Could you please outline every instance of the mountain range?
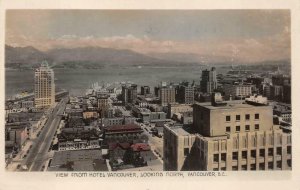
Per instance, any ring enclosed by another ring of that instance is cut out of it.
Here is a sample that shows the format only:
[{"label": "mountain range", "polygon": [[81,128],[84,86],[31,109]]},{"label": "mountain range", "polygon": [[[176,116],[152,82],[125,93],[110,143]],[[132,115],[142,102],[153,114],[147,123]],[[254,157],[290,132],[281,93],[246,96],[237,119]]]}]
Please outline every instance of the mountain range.
[{"label": "mountain range", "polygon": [[65,48],[61,48],[53,49],[44,52],[30,46],[26,47],[14,47],[7,45],[5,47],[5,59],[6,67],[11,68],[21,67],[24,68],[35,67],[39,65],[43,60],[47,60],[52,66],[57,67],[77,67],[91,67],[96,68],[101,67],[108,64],[113,65],[119,64],[134,65],[142,65],[149,64],[153,65],[162,64],[178,64],[183,63],[180,61],[163,59],[150,56],[135,52],[130,50],[124,49],[117,49],[97,47],[93,47],[71,48],[69,49]]},{"label": "mountain range", "polygon": [[[203,65],[202,58],[195,54],[175,53],[156,53],[142,54],[126,49],[119,49],[96,47],[61,48],[52,49],[47,51],[41,51],[31,46],[23,47],[13,47],[5,44],[5,68],[19,68],[26,69],[38,67],[43,60],[47,60],[52,67],[57,68],[83,68],[98,69],[108,65],[119,66],[131,66],[129,65],[137,66],[141,65],[162,66],[182,66],[182,64],[193,65]],[[210,56],[204,56],[206,60],[206,64],[225,65],[231,65],[230,58]],[[290,60],[274,61],[267,61],[259,63],[261,64],[273,64],[290,63]],[[222,64],[216,60],[223,60]]]}]

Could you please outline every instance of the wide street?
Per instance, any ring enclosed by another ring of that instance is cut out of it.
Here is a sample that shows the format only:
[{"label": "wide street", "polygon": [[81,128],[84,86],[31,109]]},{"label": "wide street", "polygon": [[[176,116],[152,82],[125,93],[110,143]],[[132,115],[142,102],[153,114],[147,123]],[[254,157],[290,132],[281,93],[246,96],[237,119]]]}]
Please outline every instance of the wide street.
[{"label": "wide street", "polygon": [[156,136],[154,136],[150,133],[151,129],[151,126],[146,126],[144,124],[142,128],[144,129],[144,134],[148,136],[148,142],[150,146],[151,146],[153,151],[160,156],[160,159],[163,160],[163,139]]},{"label": "wide street", "polygon": [[53,110],[53,111],[49,116],[47,122],[44,127],[39,136],[35,141],[32,148],[29,152],[27,158],[23,160],[22,165],[26,165],[29,171],[39,171],[41,170],[43,165],[47,160],[48,159],[47,154],[49,149],[56,130],[60,122],[67,102],[67,98],[63,98],[58,104]]}]

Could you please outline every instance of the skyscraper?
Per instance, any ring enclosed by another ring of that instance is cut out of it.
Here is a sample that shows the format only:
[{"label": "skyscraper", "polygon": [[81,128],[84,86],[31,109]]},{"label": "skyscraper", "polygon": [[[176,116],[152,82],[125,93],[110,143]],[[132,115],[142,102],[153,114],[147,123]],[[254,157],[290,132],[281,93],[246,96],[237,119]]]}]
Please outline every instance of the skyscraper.
[{"label": "skyscraper", "polygon": [[202,78],[200,82],[200,84],[201,92],[208,93],[212,93],[216,88],[217,90],[217,78],[216,69],[217,68],[213,67],[212,68],[210,71],[208,70],[207,69],[202,71]]},{"label": "skyscraper", "polygon": [[55,103],[55,91],[54,74],[53,70],[49,67],[47,62],[43,61],[41,65],[38,69],[35,70],[35,93],[34,91],[35,97],[35,107],[38,108],[44,108],[49,107]]}]

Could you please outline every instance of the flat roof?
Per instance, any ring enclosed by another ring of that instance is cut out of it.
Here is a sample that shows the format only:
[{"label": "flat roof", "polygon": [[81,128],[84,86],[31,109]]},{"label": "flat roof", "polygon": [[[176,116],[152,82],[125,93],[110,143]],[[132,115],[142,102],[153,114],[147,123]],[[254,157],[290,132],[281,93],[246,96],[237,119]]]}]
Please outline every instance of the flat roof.
[{"label": "flat roof", "polygon": [[170,130],[179,135],[186,136],[191,135],[191,133],[190,133],[184,129],[182,125],[174,125],[176,126],[172,125],[166,125]]},{"label": "flat roof", "polygon": [[210,103],[212,102],[196,103],[195,104],[206,108],[211,110],[224,109],[228,109],[245,108],[249,108],[268,107],[272,107],[269,105],[263,105],[257,106],[248,104],[243,101],[239,100],[236,100],[232,101],[224,101],[224,103],[228,103],[226,105],[214,106]]},{"label": "flat roof", "polygon": [[108,171],[105,161],[102,157],[101,150],[71,150],[69,151],[62,151],[56,152],[55,151],[54,156],[49,169],[51,171],[66,170],[67,168],[65,167],[68,162],[73,162],[73,167],[74,171]]}]

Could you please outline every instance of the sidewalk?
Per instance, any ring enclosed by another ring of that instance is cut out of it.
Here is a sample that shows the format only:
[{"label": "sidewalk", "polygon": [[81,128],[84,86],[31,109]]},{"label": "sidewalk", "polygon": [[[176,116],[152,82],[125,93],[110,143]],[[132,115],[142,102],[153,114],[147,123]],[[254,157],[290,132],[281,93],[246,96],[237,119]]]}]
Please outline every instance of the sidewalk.
[{"label": "sidewalk", "polygon": [[16,158],[13,158],[11,163],[7,165],[6,170],[11,171],[17,171],[18,169],[17,170],[18,165],[22,165],[22,162],[27,159],[23,157],[28,154],[31,148],[34,144],[35,139],[39,137],[37,136],[42,130],[48,118],[49,114],[51,114],[51,108],[52,110],[56,107],[57,103],[55,103],[54,107],[49,108],[43,115],[40,119],[41,121],[41,122],[38,128],[30,135],[30,139],[26,140],[25,146],[22,149],[15,157]]}]

